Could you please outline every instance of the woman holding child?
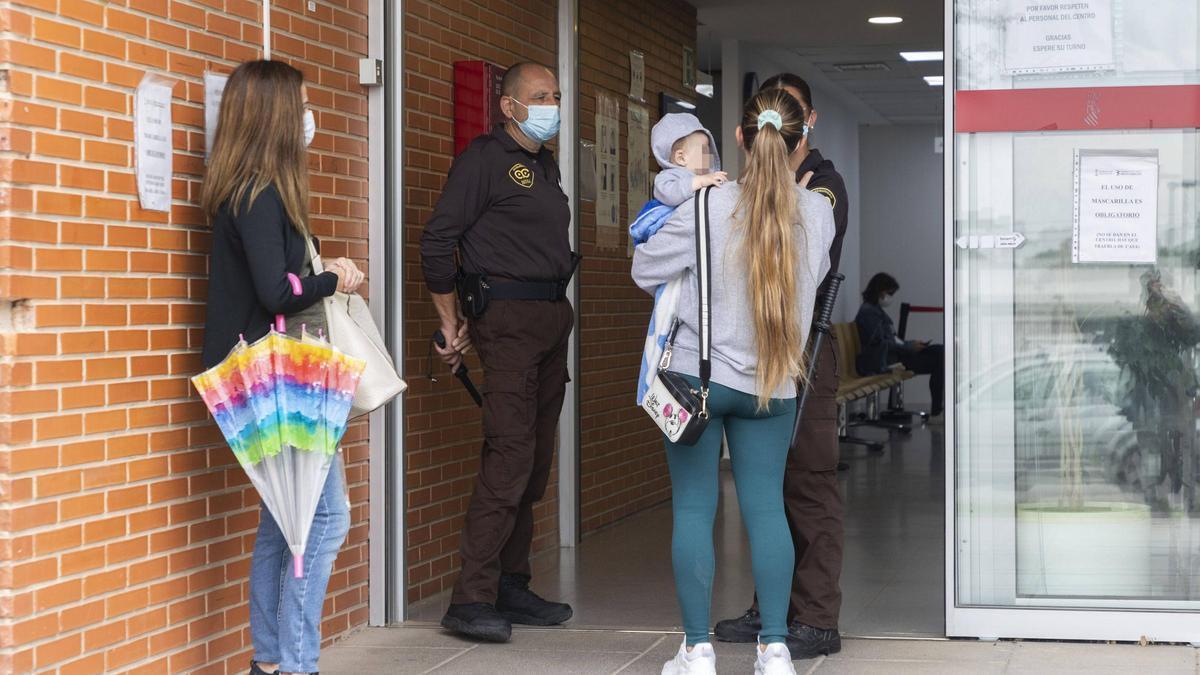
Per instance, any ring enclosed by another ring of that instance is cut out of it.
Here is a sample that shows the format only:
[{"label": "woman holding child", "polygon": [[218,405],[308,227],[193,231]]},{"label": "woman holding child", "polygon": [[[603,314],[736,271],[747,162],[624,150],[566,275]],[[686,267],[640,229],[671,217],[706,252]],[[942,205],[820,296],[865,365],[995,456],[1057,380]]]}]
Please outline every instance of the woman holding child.
[{"label": "woman holding child", "polygon": [[[795,672],[785,643],[788,600],[795,558],[783,505],[783,477],[796,410],[796,381],[805,379],[804,351],[818,287],[829,268],[829,250],[836,231],[828,199],[798,186],[795,176],[804,157],[802,147],[806,118],[798,102],[783,89],[763,90],[748,102],[735,134],[748,156],[740,181],[725,184],[723,175],[696,182],[720,185],[708,195],[711,260],[712,370],[708,428],[693,447],[665,443],[671,477],[674,518],[672,548],[676,587],[686,635],[677,655],[663,666],[663,675],[714,674],[716,661],[708,630],[714,563],[712,534],[718,496],[718,472],[723,434],[728,441],[740,509],[749,535],[756,589],[761,602],[762,625],[754,672],[764,675],[789,675]],[[677,312],[680,323],[670,367],[699,389],[698,297],[696,275],[695,201],[681,203],[655,233],[635,249],[633,280],[648,293],[682,276]],[[695,143],[680,144],[671,162],[691,170],[690,154],[700,150],[702,128],[684,128]]]}]

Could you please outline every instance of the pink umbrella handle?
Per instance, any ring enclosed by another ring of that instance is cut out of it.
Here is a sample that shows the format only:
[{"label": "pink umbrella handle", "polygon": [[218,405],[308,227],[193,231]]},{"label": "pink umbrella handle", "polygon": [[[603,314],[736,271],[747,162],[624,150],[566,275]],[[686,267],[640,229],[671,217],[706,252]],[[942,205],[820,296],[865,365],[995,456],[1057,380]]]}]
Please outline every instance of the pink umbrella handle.
[{"label": "pink umbrella handle", "polygon": [[303,578],[303,555],[293,555],[294,569],[294,578]]},{"label": "pink umbrella handle", "polygon": [[[303,291],[301,282],[298,276],[292,273],[288,273],[287,277],[292,289],[294,296],[300,296]],[[280,333],[286,333],[286,324],[283,314],[277,314],[275,318],[275,330]]]}]

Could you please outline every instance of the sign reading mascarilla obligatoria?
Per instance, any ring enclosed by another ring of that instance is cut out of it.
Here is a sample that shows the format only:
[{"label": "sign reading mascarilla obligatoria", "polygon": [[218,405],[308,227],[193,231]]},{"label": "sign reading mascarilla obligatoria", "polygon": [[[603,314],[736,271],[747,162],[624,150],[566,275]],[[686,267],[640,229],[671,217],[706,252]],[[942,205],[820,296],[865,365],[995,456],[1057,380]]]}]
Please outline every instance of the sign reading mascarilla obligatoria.
[{"label": "sign reading mascarilla obligatoria", "polygon": [[1007,0],[1005,68],[1011,74],[1101,70],[1114,68],[1112,0],[1067,0],[1056,2],[1041,0]]},{"label": "sign reading mascarilla obligatoria", "polygon": [[1157,201],[1159,162],[1157,150],[1077,150],[1075,154],[1075,190],[1073,248],[1073,263],[1105,263],[1154,264],[1157,258]]}]

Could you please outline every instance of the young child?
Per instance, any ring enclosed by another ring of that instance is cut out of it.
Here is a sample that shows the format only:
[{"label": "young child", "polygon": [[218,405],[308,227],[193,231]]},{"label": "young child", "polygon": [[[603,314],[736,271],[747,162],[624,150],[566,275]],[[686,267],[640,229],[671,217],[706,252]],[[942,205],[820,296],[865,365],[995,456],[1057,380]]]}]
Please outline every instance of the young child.
[{"label": "young child", "polygon": [[[659,230],[677,207],[693,197],[696,191],[705,186],[720,186],[728,180],[727,174],[722,171],[714,137],[693,114],[673,113],[664,116],[652,129],[651,140],[653,153],[662,170],[655,178],[653,199],[645,205],[630,228],[630,235],[636,246],[644,243]],[[637,404],[641,405],[645,395],[657,372],[658,363],[676,315],[681,279],[677,279],[657,289],[645,345],[637,392]]]}]

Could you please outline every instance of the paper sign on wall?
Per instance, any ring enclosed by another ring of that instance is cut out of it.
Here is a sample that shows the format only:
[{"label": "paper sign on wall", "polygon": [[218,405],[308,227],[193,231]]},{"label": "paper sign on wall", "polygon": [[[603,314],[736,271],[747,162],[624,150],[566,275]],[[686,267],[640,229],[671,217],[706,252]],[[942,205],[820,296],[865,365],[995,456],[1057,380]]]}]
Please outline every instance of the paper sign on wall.
[{"label": "paper sign on wall", "polygon": [[630,87],[629,94],[630,98],[640,101],[644,101],[645,75],[644,54],[640,51],[630,51]]},{"label": "paper sign on wall", "polygon": [[228,80],[228,76],[212,72],[205,72],[204,77],[205,99],[205,135],[206,145],[205,158],[206,164],[212,151],[217,126],[219,119],[219,109],[225,86]]},{"label": "paper sign on wall", "polygon": [[620,99],[605,93],[598,93],[597,98],[596,127],[596,200],[595,204],[597,229],[596,244],[601,249],[619,248],[620,234],[619,224],[620,214],[620,148],[619,144],[620,130]]},{"label": "paper sign on wall", "polygon": [[1074,226],[1072,255],[1074,263],[1111,263],[1154,264],[1157,258],[1157,225],[1158,151],[1077,150],[1075,154]]},{"label": "paper sign on wall", "polygon": [[1053,2],[1042,0],[1007,0],[1005,65],[1008,72],[1015,74],[1096,70],[1114,68],[1112,0],[1088,0]]},{"label": "paper sign on wall", "polygon": [[136,166],[136,175],[140,205],[145,210],[170,212],[173,166],[171,109],[173,81],[157,74],[145,74],[135,92],[134,111]]},{"label": "paper sign on wall", "polygon": [[[633,220],[649,199],[649,158],[650,150],[649,129],[649,113],[646,107],[630,103],[627,110],[628,146],[629,161],[627,171],[627,212],[629,220]],[[632,239],[630,239],[627,249],[627,255],[631,257],[633,250]]]}]

